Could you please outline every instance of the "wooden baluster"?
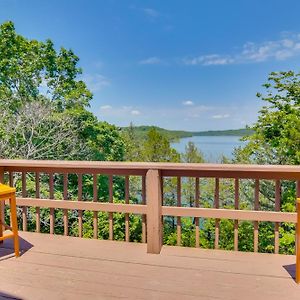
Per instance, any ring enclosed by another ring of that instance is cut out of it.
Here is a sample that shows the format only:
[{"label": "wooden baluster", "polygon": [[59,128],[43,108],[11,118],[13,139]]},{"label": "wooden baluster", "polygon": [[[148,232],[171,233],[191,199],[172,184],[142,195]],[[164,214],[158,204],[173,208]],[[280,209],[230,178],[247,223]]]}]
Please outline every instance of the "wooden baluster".
[{"label": "wooden baluster", "polygon": [[[142,243],[146,243],[147,240],[146,235],[147,234],[146,231],[146,216],[144,213],[142,216]],[[146,177],[144,176],[142,176],[142,204],[145,205],[146,205]]]},{"label": "wooden baluster", "polygon": [[14,173],[13,172],[9,172],[9,185],[12,187],[14,187]]},{"label": "wooden baluster", "polygon": [[[275,187],[275,211],[278,212],[280,211],[281,199],[281,185],[280,180],[276,180]],[[280,224],[279,222],[275,222],[274,229],[274,253],[277,254],[279,253],[279,230]]]},{"label": "wooden baluster", "polygon": [[[219,207],[219,178],[215,178],[215,186],[214,203],[214,208],[218,209]],[[220,219],[216,219],[215,222],[215,244],[214,242],[215,249],[218,249],[219,247],[219,241],[220,223]]]},{"label": "wooden baluster", "polygon": [[[93,213],[93,235],[94,239],[97,239],[98,237],[98,213],[99,212],[95,211]],[[98,201],[98,187],[97,174],[94,174],[93,177],[93,201],[96,202]]]},{"label": "wooden baluster", "polygon": [[[130,238],[129,223],[129,214],[127,213],[125,213],[125,241],[128,242],[129,242]],[[129,176],[125,176],[125,203],[128,204],[129,204]]]},{"label": "wooden baluster", "polygon": [[[50,199],[54,199],[54,178],[53,173],[50,173],[49,176],[49,197]],[[55,212],[54,208],[50,208],[50,234],[54,234],[55,218]]]},{"label": "wooden baluster", "polygon": [[[35,175],[35,196],[38,200],[40,197],[40,176],[39,172],[36,172]],[[36,207],[36,232],[39,233],[40,231],[40,207]]]},{"label": "wooden baluster", "polygon": [[[239,224],[238,220],[234,220],[234,250],[237,251],[238,251],[238,230]],[[235,209],[239,210],[239,180],[237,177],[234,182],[235,182]]]},{"label": "wooden baluster", "polygon": [[[199,179],[197,176],[195,179],[195,207],[199,207],[200,203],[200,194],[199,183]],[[195,247],[198,248],[200,247],[199,232],[199,219],[197,216],[195,219]]]},{"label": "wooden baluster", "polygon": [[[254,202],[254,210],[259,210],[259,181],[257,178],[255,181]],[[254,252],[258,252],[258,231],[259,225],[258,221],[254,221]]]},{"label": "wooden baluster", "polygon": [[[63,175],[63,196],[64,200],[68,200],[68,174],[66,173],[64,174]],[[64,232],[64,235],[67,236],[68,236],[68,211],[69,210],[65,209],[63,211]]]},{"label": "wooden baluster", "polygon": [[[78,236],[81,237],[83,236],[83,224],[82,220],[83,212],[82,210],[78,210]],[[82,173],[78,174],[78,201],[82,201]]]},{"label": "wooden baluster", "polygon": [[[177,177],[177,206],[180,207],[181,205],[181,177]],[[180,246],[181,244],[181,216],[177,217],[177,246]]]},{"label": "wooden baluster", "polygon": [[297,215],[296,234],[296,279],[296,283],[300,284],[300,181],[297,181],[296,184],[296,195],[297,199],[296,201]]},{"label": "wooden baluster", "polygon": [[[22,229],[23,231],[27,231],[27,207],[23,206],[22,209]],[[25,198],[27,197],[26,178],[26,172],[22,172],[22,197]]]},{"label": "wooden baluster", "polygon": [[[161,203],[160,204],[161,208],[164,204],[164,178],[160,173],[160,177],[159,180],[160,180],[159,184],[160,192],[161,192],[160,199]],[[161,215],[161,245],[163,245],[164,239],[164,217],[165,216]],[[147,193],[147,187],[146,190],[146,195],[148,198]],[[147,204],[148,206],[148,202],[146,200]],[[148,231],[148,226],[147,228],[147,233]]]},{"label": "wooden baluster", "polygon": [[[5,223],[4,222],[5,214],[5,205],[3,201],[0,201],[0,218],[1,222]],[[4,168],[0,168],[0,183],[4,183]],[[0,228],[0,237],[3,237],[3,233],[5,229],[4,226],[3,227],[1,223]],[[1,240],[0,243],[1,245],[3,242],[3,240]]]},{"label": "wooden baluster", "polygon": [[[109,218],[109,239],[112,240],[114,239],[114,227],[113,212],[109,212],[108,216]],[[113,203],[113,175],[109,175],[109,202],[112,203]]]},{"label": "wooden baluster", "polygon": [[[12,187],[14,187],[14,174],[13,172],[9,172],[9,185]],[[10,226],[12,226],[11,213],[10,215]],[[4,208],[3,210],[3,219],[4,217]]]}]

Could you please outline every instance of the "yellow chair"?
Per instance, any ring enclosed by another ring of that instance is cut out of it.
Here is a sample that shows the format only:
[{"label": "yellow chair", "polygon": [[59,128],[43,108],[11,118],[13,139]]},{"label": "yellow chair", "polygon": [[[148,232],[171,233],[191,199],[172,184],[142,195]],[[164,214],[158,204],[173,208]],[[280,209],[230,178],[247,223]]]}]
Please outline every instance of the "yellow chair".
[{"label": "yellow chair", "polygon": [[5,229],[9,229],[13,232],[12,233],[1,236],[0,237],[0,241],[2,241],[8,238],[13,238],[14,240],[14,245],[15,257],[19,257],[20,254],[19,249],[18,228],[17,219],[16,198],[15,194],[16,190],[16,189],[6,185],[2,184],[0,184],[0,201],[4,201],[9,199],[10,208],[11,216],[11,227],[5,224],[4,220],[0,220],[1,231],[2,233],[2,225],[3,227],[4,225]]}]

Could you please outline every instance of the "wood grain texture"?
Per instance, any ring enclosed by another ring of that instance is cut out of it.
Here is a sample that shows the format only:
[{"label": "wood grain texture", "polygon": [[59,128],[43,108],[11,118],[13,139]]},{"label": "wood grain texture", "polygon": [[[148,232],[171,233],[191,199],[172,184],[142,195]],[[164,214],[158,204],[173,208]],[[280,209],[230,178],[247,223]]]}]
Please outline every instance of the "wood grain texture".
[{"label": "wood grain texture", "polygon": [[55,170],[59,173],[75,173],[90,174],[97,173],[119,175],[145,175],[149,169],[155,169],[160,171],[162,176],[177,176],[200,177],[206,177],[260,179],[300,180],[300,171],[299,166],[267,165],[220,164],[184,163],[155,163],[133,162],[119,162],[79,161],[45,161],[23,160],[0,160],[0,167],[4,167],[4,171],[17,171],[21,172],[25,170],[29,172],[41,171],[50,173]]},{"label": "wood grain texture", "polygon": [[[161,213],[162,206],[162,202],[161,181],[160,172],[157,170],[148,170],[146,177],[146,183],[147,205],[147,210],[148,214],[147,221],[147,253],[159,254],[161,250],[162,244],[162,211]],[[145,207],[142,204],[141,207]]]},{"label": "wood grain texture", "polygon": [[[121,297],[126,299],[197,300],[217,299],[228,300],[244,299],[249,300],[255,299],[272,300],[299,300],[299,288],[284,267],[289,267],[294,271],[295,256],[234,252],[219,250],[196,249],[180,247],[163,247],[160,255],[150,255],[146,253],[146,245],[142,244],[107,241],[31,233],[27,232],[20,232],[21,248],[26,253],[17,259],[13,258],[2,260],[0,264],[0,270],[3,274],[0,284],[0,291],[7,296],[2,298],[33,299],[117,299]],[[0,250],[1,256],[13,252],[12,241],[6,240]]]}]

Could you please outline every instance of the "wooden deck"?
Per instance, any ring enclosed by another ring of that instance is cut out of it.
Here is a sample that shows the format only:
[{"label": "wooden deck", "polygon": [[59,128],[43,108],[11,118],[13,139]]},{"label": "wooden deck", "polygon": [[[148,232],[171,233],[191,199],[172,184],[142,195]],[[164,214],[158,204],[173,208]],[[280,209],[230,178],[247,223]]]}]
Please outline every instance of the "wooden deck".
[{"label": "wooden deck", "polygon": [[0,250],[0,270],[1,274],[0,289],[0,294],[3,299],[112,299],[116,298],[135,299],[254,299],[279,299],[300,300],[300,286],[296,285],[292,277],[295,270],[295,256],[290,256],[208,250],[190,248],[168,247],[164,246],[160,255],[146,253],[146,245],[142,244],[84,239],[35,233],[21,232],[21,246],[23,253],[19,259],[12,257],[12,244],[10,240],[5,241]]}]

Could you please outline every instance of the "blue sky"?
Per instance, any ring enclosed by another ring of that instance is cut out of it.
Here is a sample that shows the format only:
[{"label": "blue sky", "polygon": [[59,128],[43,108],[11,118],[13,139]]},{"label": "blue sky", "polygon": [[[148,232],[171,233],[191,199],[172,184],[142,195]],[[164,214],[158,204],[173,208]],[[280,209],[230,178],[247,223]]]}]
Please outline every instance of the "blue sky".
[{"label": "blue sky", "polygon": [[196,1],[163,0],[157,1],[108,1],[58,0],[44,1],[0,0],[0,23],[11,19],[15,24],[18,32],[28,37],[41,40],[52,39],[57,47],[62,46],[73,49],[80,58],[80,65],[83,69],[83,77],[94,95],[90,108],[99,118],[120,126],[125,126],[132,122],[137,125],[156,125],[170,129],[200,130],[241,128],[252,123],[256,120],[261,101],[256,99],[256,92],[263,91],[261,87],[270,72],[280,70],[299,70],[300,54],[300,1],[255,0],[249,1]]}]

